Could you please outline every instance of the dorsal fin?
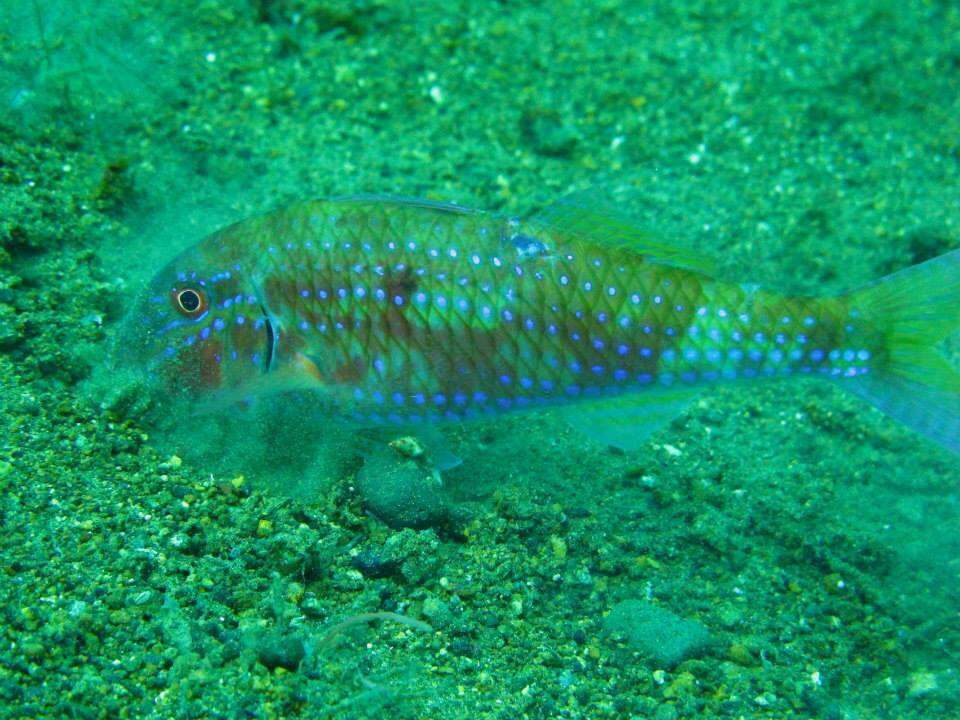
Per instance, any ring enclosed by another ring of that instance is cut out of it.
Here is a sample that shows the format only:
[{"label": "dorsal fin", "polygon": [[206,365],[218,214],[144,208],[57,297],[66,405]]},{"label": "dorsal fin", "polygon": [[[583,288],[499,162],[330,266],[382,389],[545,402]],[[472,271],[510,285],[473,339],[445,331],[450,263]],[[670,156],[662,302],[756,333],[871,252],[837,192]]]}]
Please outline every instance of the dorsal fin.
[{"label": "dorsal fin", "polygon": [[658,238],[652,233],[639,228],[634,222],[613,210],[602,207],[595,209],[577,202],[576,198],[565,198],[549,206],[532,219],[533,223],[547,230],[569,237],[578,238],[599,244],[630,250],[657,262],[684,268],[712,276],[716,275],[717,263],[703,252],[682,242]]},{"label": "dorsal fin", "polygon": [[463,215],[474,214],[478,211],[452,203],[435,201],[411,197],[371,194],[356,194],[352,195],[331,198],[329,202],[346,203],[378,203],[388,205],[396,205],[431,210],[438,212]]}]

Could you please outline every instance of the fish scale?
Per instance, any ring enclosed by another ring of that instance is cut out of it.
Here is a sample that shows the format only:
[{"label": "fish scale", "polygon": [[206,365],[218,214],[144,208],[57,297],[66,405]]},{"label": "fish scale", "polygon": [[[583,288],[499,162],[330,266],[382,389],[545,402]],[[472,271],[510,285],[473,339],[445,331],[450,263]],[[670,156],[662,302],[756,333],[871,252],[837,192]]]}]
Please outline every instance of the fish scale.
[{"label": "fish scale", "polygon": [[[144,309],[151,368],[192,394],[217,393],[238,399],[266,392],[308,389],[323,393],[344,415],[372,424],[466,419],[529,407],[577,405],[577,415],[595,418],[597,426],[641,422],[675,408],[700,386],[723,381],[806,375],[838,380],[880,404],[866,378],[895,364],[920,331],[886,320],[885,311],[905,305],[911,293],[884,282],[855,294],[824,298],[798,298],[711,277],[700,257],[682,248],[652,241],[622,222],[581,208],[561,206],[527,223],[426,201],[367,199],[304,202],[221,230],[177,258],[155,280]],[[934,268],[953,293],[954,253]],[[911,314],[910,322],[929,321],[930,311]]]},{"label": "fish scale", "polygon": [[[319,380],[349,383],[353,414],[410,419],[461,416],[659,385],[791,371],[786,342],[776,343],[771,312],[756,312],[757,305],[775,310],[779,297],[752,298],[748,312],[745,293],[737,286],[725,287],[694,272],[646,261],[628,249],[595,246],[540,229],[535,240],[544,250],[530,256],[516,242],[534,242],[504,221],[458,210],[383,205],[379,216],[362,207],[312,213],[310,222],[280,221],[268,236],[285,238],[279,250],[267,250],[264,270],[265,303],[279,329],[278,362],[302,352],[309,359]],[[697,310],[712,319],[719,332],[694,333]],[[743,353],[730,351],[734,331],[746,336]],[[297,269],[315,268],[305,293]]]}]

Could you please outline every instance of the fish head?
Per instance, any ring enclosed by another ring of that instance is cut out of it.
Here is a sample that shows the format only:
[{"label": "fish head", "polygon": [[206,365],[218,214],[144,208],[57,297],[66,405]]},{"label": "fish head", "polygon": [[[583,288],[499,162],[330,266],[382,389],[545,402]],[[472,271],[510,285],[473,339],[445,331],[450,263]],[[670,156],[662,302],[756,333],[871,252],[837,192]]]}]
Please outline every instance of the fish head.
[{"label": "fish head", "polygon": [[121,364],[134,367],[160,383],[166,392],[190,398],[212,397],[216,393],[234,392],[251,383],[269,370],[276,340],[270,319],[264,309],[252,274],[240,264],[229,259],[223,243],[215,236],[183,252],[172,260],[152,278],[139,301],[135,304],[119,334],[115,351]]}]

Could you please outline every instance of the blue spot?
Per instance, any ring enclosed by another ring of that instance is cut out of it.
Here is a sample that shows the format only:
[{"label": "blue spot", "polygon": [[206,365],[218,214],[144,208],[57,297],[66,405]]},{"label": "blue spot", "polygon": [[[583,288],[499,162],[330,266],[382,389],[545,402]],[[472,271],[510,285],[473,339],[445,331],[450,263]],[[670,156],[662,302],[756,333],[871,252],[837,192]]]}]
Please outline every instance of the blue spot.
[{"label": "blue spot", "polygon": [[401,406],[405,404],[405,399],[402,393],[396,392],[391,395],[393,401],[395,405]]},{"label": "blue spot", "polygon": [[605,370],[604,366],[600,365],[591,365],[591,370],[594,374],[599,375],[604,374]]},{"label": "blue spot", "polygon": [[615,380],[619,382],[624,381],[628,376],[628,372],[622,368],[618,368],[614,370],[613,376]]},{"label": "blue spot", "polygon": [[530,378],[526,377],[521,377],[519,382],[523,388],[528,389],[533,386],[533,382]]},{"label": "blue spot", "polygon": [[200,339],[205,340],[209,338],[211,331],[209,327],[203,327],[199,333]]},{"label": "blue spot", "polygon": [[575,396],[581,394],[581,386],[573,384],[566,386],[565,391],[566,395]]},{"label": "blue spot", "polygon": [[604,347],[604,342],[600,339],[594,339],[592,342],[593,347],[598,350],[602,350]]},{"label": "blue spot", "polygon": [[638,375],[637,380],[640,384],[650,384],[653,380],[653,375],[649,373],[642,373]]},{"label": "blue spot", "polygon": [[651,356],[652,354],[652,349],[648,347],[642,347],[639,352],[641,356],[646,358]]},{"label": "blue spot", "polygon": [[871,355],[870,350],[862,349],[857,352],[857,359],[862,360],[860,361],[865,361],[870,359]]},{"label": "blue spot", "polygon": [[225,326],[225,322],[220,318],[215,318],[213,324],[214,329],[218,331],[222,330]]},{"label": "blue spot", "polygon": [[581,366],[579,362],[575,360],[569,362],[569,367],[572,372],[577,373],[581,372]]},{"label": "blue spot", "polygon": [[762,360],[763,354],[759,349],[754,348],[749,350],[748,355],[749,359],[753,362],[758,362]]},{"label": "blue spot", "polygon": [[617,346],[617,351],[619,355],[624,356],[629,353],[629,347],[625,344],[621,344]]},{"label": "blue spot", "polygon": [[310,296],[310,291],[306,289],[304,289],[300,291],[300,295],[301,297],[306,298]]},{"label": "blue spot", "polygon": [[423,393],[416,393],[411,396],[415,404],[421,405],[425,403],[425,397]]},{"label": "blue spot", "polygon": [[504,397],[499,397],[496,400],[496,405],[502,409],[508,409],[511,405],[511,399]]},{"label": "blue spot", "polygon": [[434,395],[433,400],[435,405],[440,406],[446,404],[446,397],[442,393],[438,393]]},{"label": "blue spot", "polygon": [[696,381],[697,377],[697,373],[691,370],[687,370],[681,374],[681,381],[688,383],[692,383]]},{"label": "blue spot", "polygon": [[486,393],[482,391],[476,391],[473,395],[474,401],[480,404],[486,403],[488,397]]},{"label": "blue spot", "polygon": [[453,399],[454,404],[458,406],[463,406],[467,403],[467,398],[466,394],[461,391],[459,391],[454,394]]},{"label": "blue spot", "polygon": [[505,385],[509,385],[511,383],[511,379],[509,375],[505,374],[503,374],[499,376],[499,378],[500,382]]},{"label": "blue spot", "polygon": [[541,379],[540,384],[542,389],[549,392],[554,389],[554,382],[549,379]]},{"label": "blue spot", "polygon": [[372,391],[372,398],[376,404],[383,404],[385,400],[383,394],[378,391]]}]

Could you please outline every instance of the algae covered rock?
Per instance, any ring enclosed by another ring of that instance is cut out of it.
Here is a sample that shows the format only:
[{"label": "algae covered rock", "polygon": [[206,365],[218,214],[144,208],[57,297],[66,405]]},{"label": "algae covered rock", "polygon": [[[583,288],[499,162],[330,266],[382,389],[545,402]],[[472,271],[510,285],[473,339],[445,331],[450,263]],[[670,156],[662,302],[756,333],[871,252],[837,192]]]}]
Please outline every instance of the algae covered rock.
[{"label": "algae covered rock", "polygon": [[363,466],[356,476],[357,487],[366,509],[392,528],[426,528],[444,523],[448,516],[448,510],[442,490],[442,484],[439,474],[423,454],[411,450],[412,440],[403,439],[372,448],[366,456]]},{"label": "algae covered rock", "polygon": [[614,606],[603,622],[604,632],[624,640],[629,647],[649,657],[660,666],[670,668],[685,660],[703,653],[712,642],[709,631],[699,622],[682,618],[665,609],[645,600],[632,599],[623,601]]}]

